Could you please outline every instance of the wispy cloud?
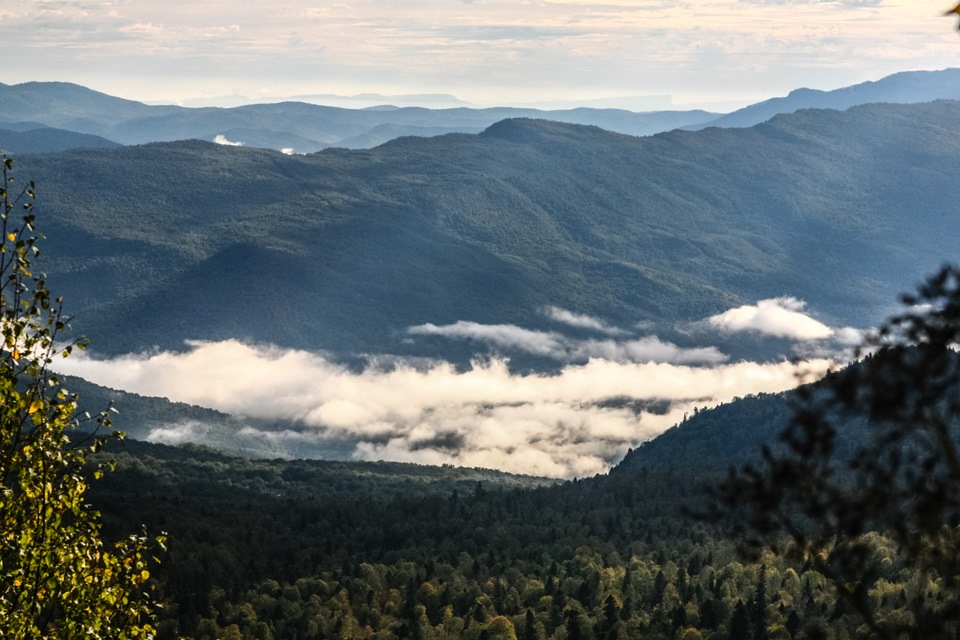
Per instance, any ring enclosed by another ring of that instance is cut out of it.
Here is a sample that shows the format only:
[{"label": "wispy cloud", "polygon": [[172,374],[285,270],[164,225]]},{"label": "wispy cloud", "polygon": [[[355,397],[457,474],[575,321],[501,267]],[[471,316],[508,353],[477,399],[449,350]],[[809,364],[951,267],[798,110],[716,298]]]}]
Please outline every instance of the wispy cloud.
[{"label": "wispy cloud", "polygon": [[741,3],[759,5],[766,5],[781,6],[788,5],[792,6],[801,5],[825,5],[832,8],[851,8],[874,7],[879,6],[884,3],[884,0],[739,0]]},{"label": "wispy cloud", "polygon": [[564,360],[567,352],[565,345],[565,338],[559,333],[530,330],[513,325],[489,325],[466,321],[459,321],[453,324],[440,326],[430,323],[411,327],[406,331],[412,335],[434,335],[457,339],[466,339],[489,344],[500,348],[521,350],[535,355]]},{"label": "wispy cloud", "polygon": [[[502,351],[519,351],[563,362],[583,362],[593,358],[601,358],[615,361],[687,364],[719,364],[729,359],[715,347],[684,348],[652,336],[629,340],[572,338],[556,332],[539,331],[527,329],[513,325],[488,325],[465,321],[459,321],[453,324],[439,326],[432,324],[427,324],[411,327],[407,330],[410,335],[431,335],[482,343]],[[596,319],[562,312],[562,317],[572,321],[565,323],[579,328],[587,327],[610,334],[625,334]]]},{"label": "wispy cloud", "polygon": [[575,362],[593,358],[600,358],[620,362],[643,362],[666,363],[685,365],[714,365],[726,362],[729,358],[715,347],[682,348],[672,343],[663,341],[653,335],[638,339],[626,341],[604,340],[589,340],[577,342],[571,345],[569,360]]},{"label": "wispy cloud", "polygon": [[626,334],[626,331],[610,325],[597,318],[587,315],[574,313],[570,311],[554,306],[550,306],[545,310],[546,316],[553,320],[567,325],[573,327],[587,329],[613,336]]}]

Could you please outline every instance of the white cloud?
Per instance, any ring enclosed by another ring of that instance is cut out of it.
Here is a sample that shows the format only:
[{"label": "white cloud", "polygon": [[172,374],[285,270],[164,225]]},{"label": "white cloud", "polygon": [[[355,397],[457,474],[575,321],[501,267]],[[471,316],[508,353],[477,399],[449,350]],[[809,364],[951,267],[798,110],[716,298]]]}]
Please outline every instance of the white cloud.
[{"label": "white cloud", "polygon": [[755,305],[747,305],[735,308],[706,319],[707,324],[724,331],[733,332],[753,331],[768,335],[797,340],[817,340],[831,337],[834,333],[831,328],[804,313],[805,303],[792,297],[782,297],[760,301]]},{"label": "white cloud", "polygon": [[145,35],[158,35],[163,33],[164,31],[163,27],[149,23],[136,23],[117,28],[120,33],[142,34]]},{"label": "white cloud", "polygon": [[[163,352],[97,360],[84,353],[57,363],[63,373],[79,376],[106,386],[218,409],[241,417],[292,420],[301,425],[299,431],[271,432],[249,427],[240,436],[274,442],[321,442],[334,440],[351,442],[357,459],[381,459],[489,467],[515,472],[561,477],[584,476],[606,471],[628,448],[657,435],[695,407],[710,406],[747,394],[785,390],[795,385],[800,370],[822,374],[831,363],[823,359],[796,366],[785,362],[766,364],[739,362],[706,367],[660,363],[629,363],[600,359],[566,367],[553,375],[511,373],[504,362],[494,361],[459,372],[447,363],[418,368],[401,364],[386,368],[371,366],[357,373],[314,353],[232,342],[191,343],[185,353]],[[151,437],[160,442],[189,441],[191,425],[175,425],[156,431]],[[666,413],[641,412],[614,400],[668,401]],[[648,348],[663,348],[651,341]]]},{"label": "white cloud", "polygon": [[202,442],[204,438],[210,430],[209,425],[196,421],[185,421],[177,423],[159,426],[152,428],[146,440],[150,442],[171,445],[175,446],[192,442]]},{"label": "white cloud", "polygon": [[229,146],[243,146],[244,142],[235,142],[228,140],[223,134],[219,134],[215,136],[213,141],[215,144]]}]

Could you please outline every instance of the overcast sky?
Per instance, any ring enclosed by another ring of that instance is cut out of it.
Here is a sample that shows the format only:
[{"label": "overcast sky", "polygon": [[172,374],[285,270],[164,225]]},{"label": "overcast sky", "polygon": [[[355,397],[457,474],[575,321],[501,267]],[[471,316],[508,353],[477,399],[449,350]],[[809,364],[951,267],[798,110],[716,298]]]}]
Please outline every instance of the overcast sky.
[{"label": "overcast sky", "polygon": [[601,2],[574,0],[345,0],[341,3],[310,0],[206,0],[202,2],[150,0],[0,0],[0,34],[5,58],[0,82],[10,84],[33,80],[68,80],[116,95],[141,100],[168,100],[236,94],[257,97],[314,93],[449,93],[475,104],[512,104],[546,100],[670,94],[676,104],[729,100],[742,102],[783,94],[799,86],[828,89],[882,77],[895,71],[955,67],[960,53],[960,37],[943,11],[954,4],[948,0],[605,0]]}]

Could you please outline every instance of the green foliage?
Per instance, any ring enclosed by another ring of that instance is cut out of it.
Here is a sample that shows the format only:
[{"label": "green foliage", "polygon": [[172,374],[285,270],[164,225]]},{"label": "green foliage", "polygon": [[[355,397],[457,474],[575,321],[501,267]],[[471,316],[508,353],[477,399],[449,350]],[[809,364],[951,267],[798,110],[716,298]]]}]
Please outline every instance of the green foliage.
[{"label": "green foliage", "polygon": [[[31,260],[39,253],[33,208],[33,183],[17,195],[10,193],[12,161],[5,159],[0,188],[0,231],[0,424],[0,636],[20,639],[61,638],[125,639],[153,636],[152,610],[147,593],[152,544],[144,535],[132,535],[111,546],[101,541],[99,514],[87,504],[87,474],[84,468],[88,453],[101,450],[108,437],[95,437],[78,445],[70,440],[70,430],[74,427],[77,398],[62,388],[48,369],[55,358],[69,356],[74,347],[86,347],[83,341],[60,345],[57,341],[66,324],[59,298],[53,299],[42,276],[32,273]],[[111,427],[108,412],[93,419],[99,430]],[[98,479],[104,470],[97,467],[91,474]]]}]

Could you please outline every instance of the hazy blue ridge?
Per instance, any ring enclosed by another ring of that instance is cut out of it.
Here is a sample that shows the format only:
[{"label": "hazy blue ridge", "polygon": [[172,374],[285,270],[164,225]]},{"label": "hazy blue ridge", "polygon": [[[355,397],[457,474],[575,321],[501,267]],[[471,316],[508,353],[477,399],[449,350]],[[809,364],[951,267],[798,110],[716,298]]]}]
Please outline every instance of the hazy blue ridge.
[{"label": "hazy blue ridge", "polygon": [[710,121],[683,127],[694,131],[708,127],[749,127],[766,121],[779,114],[788,114],[806,108],[829,109],[847,109],[854,106],[871,103],[900,103],[905,104],[927,102],[939,99],[960,99],[960,69],[946,69],[938,71],[916,71],[897,73],[877,81],[866,82],[834,90],[826,91],[803,88],[792,91],[788,96],[769,99],[743,108]]},{"label": "hazy blue ridge", "polygon": [[16,85],[0,85],[0,112],[7,121],[30,120],[49,126],[100,136],[125,144],[198,139],[304,153],[314,152],[332,146],[356,148],[376,146],[391,138],[408,135],[436,135],[455,132],[475,133],[499,120],[512,117],[535,117],[580,124],[589,124],[632,135],[648,135],[679,127],[698,124],[715,118],[717,114],[698,110],[637,113],[622,110],[585,108],[549,111],[526,108],[501,107],[480,109],[462,107],[445,109],[410,107],[383,109],[348,109],[296,102],[245,105],[231,108],[189,108],[170,105],[153,106],[114,97],[73,84],[58,82],[32,82]]},{"label": "hazy blue ridge", "polygon": [[65,82],[31,82],[15,85],[0,85],[0,111],[8,121],[29,120],[51,127],[96,135],[125,144],[194,139],[213,140],[223,135],[223,141],[306,154],[330,147],[369,148],[396,137],[411,135],[438,135],[457,132],[473,133],[506,118],[527,117],[598,126],[622,134],[645,136],[678,128],[745,127],[763,122],[780,113],[791,113],[804,108],[845,109],[856,105],[881,102],[911,103],[960,98],[960,69],[906,72],[832,91],[798,89],[785,97],[770,99],[725,115],[700,111],[659,111],[639,113],[616,109],[583,108],[551,110],[506,107],[433,109],[421,107],[387,107],[367,109],[348,109],[292,101],[225,108],[145,104],[112,96]]}]

